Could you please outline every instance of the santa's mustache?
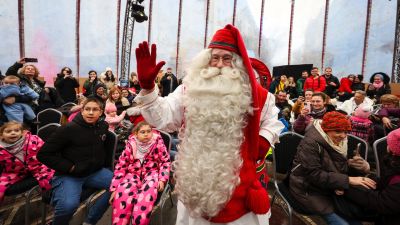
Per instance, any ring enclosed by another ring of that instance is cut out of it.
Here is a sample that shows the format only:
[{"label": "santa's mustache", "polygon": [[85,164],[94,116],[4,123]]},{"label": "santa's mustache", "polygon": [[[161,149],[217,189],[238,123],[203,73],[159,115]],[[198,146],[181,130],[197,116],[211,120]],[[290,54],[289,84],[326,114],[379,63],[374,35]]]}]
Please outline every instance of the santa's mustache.
[{"label": "santa's mustache", "polygon": [[220,68],[214,67],[207,67],[209,68],[202,69],[200,72],[200,76],[205,79],[207,79],[214,78],[214,77],[222,75],[228,77],[232,79],[238,79],[240,76],[240,71],[237,69],[229,67],[224,67]]}]

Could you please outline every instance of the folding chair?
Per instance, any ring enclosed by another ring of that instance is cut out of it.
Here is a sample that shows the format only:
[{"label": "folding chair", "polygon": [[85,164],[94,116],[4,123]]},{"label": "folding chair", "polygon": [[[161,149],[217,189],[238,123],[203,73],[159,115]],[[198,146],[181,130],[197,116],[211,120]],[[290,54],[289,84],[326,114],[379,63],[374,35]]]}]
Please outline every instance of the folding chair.
[{"label": "folding chair", "polygon": [[[168,193],[170,201],[172,206],[174,205],[171,194],[172,190],[172,188],[169,182],[169,180],[166,184],[164,189],[162,193],[158,195],[158,197],[155,203],[155,205],[160,205],[160,224],[162,224],[163,220],[162,213],[166,200],[164,196]],[[172,144],[172,138],[170,134],[164,131],[158,129],[154,129],[158,131],[163,139],[165,145],[169,154]]]},{"label": "folding chair", "polygon": [[39,130],[39,128],[51,123],[56,123],[61,124],[63,114],[59,111],[55,109],[49,108],[39,112],[37,115],[36,121],[37,125],[37,130]]},{"label": "folding chair", "polygon": [[[286,132],[281,134],[279,140],[281,142],[276,144],[273,150],[273,171],[274,185],[276,189],[272,199],[271,208],[275,201],[276,195],[277,194],[280,196],[287,206],[288,209],[282,208],[288,216],[289,221],[289,225],[292,225],[292,218],[293,210],[298,213],[306,215],[313,215],[304,209],[291,194],[289,190],[289,171],[291,168],[294,157],[297,151],[297,147],[304,136],[301,135],[294,132]],[[277,177],[277,173],[284,174],[286,175],[283,181],[278,181]]]},{"label": "folding chair", "polygon": [[364,140],[354,135],[350,134],[347,135],[348,143],[348,150],[347,154],[348,158],[352,158],[354,155],[354,151],[359,143],[360,145],[361,143],[359,151],[361,157],[363,157],[366,161],[368,158],[368,143]]},{"label": "folding chair", "polygon": [[70,108],[77,105],[76,103],[72,102],[68,102],[64,104],[59,108]]},{"label": "folding chair", "polygon": [[377,140],[373,143],[373,151],[376,165],[377,177],[379,180],[381,173],[381,169],[380,165],[381,161],[387,152],[387,137],[384,137]]},{"label": "folding chair", "polygon": [[25,199],[25,225],[30,225],[30,201],[36,192],[38,196],[40,192],[41,194],[41,189],[38,184],[37,180],[32,176],[29,176],[14,184],[10,185],[7,189],[5,193],[6,196],[13,196],[21,194],[23,194],[23,195]]},{"label": "folding chair", "polygon": [[57,128],[61,126],[60,124],[56,123],[50,123],[38,129],[37,134],[42,140],[46,142],[51,135],[55,132]]}]

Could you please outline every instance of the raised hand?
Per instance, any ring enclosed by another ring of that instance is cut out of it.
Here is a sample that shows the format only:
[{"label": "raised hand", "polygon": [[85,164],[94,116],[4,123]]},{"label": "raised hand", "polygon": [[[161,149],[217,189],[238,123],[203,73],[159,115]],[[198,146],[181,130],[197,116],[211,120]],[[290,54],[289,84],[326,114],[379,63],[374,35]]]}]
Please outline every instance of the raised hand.
[{"label": "raised hand", "polygon": [[165,63],[165,61],[162,61],[156,64],[156,57],[157,53],[156,45],[152,44],[151,48],[151,52],[150,52],[148,42],[144,42],[139,44],[138,48],[136,48],[137,70],[138,78],[140,86],[144,89],[153,89],[155,85],[155,80],[157,76],[157,75],[161,68]]}]

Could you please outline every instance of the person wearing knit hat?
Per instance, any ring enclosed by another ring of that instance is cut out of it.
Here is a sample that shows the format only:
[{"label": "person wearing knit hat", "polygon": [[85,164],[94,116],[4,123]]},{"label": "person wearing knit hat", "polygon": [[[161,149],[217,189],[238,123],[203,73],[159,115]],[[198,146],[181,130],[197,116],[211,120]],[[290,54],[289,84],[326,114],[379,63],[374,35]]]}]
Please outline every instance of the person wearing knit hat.
[{"label": "person wearing knit hat", "polygon": [[[351,130],[351,123],[344,114],[334,111],[325,114],[321,120],[315,120],[306,133],[304,137],[298,146],[296,154],[294,158],[291,173],[289,179],[289,189],[292,195],[305,210],[313,214],[321,215],[328,225],[339,224],[354,224],[336,213],[333,200],[333,195],[340,195],[351,186],[361,186],[368,189],[375,189],[375,182],[369,178],[358,176],[359,173],[367,174],[369,171],[369,164],[357,154],[348,160],[347,132]],[[353,170],[349,170],[349,167],[357,171],[357,177],[350,174]]]},{"label": "person wearing knit hat", "polygon": [[268,193],[261,183],[266,183],[268,177],[262,169],[256,174],[258,168],[264,168],[264,159],[269,147],[277,142],[283,126],[278,119],[278,110],[275,106],[275,98],[258,84],[240,32],[236,27],[229,24],[215,33],[207,49],[200,52],[193,60],[181,85],[172,93],[165,97],[158,97],[159,91],[154,81],[159,71],[165,62],[156,63],[156,45],[149,46],[147,42],[142,42],[136,50],[138,80],[142,88],[135,100],[141,110],[141,114],[151,125],[169,132],[180,131],[180,146],[177,159],[174,163],[176,184],[175,189],[178,196],[178,212],[176,225],[200,224],[205,225],[217,223],[230,224],[268,224],[270,212]]},{"label": "person wearing knit hat", "polygon": [[374,219],[375,224],[396,225],[400,224],[400,216],[399,218],[400,210],[400,166],[400,129],[396,129],[387,135],[387,148],[388,154],[381,159],[381,172],[379,181],[377,183],[377,188],[373,191],[350,187],[349,189],[345,191],[345,197],[358,205],[364,209],[368,210],[371,215],[378,215]]},{"label": "person wearing knit hat", "polygon": [[114,131],[115,129],[121,122],[124,118],[126,114],[126,113],[125,109],[120,115],[117,115],[117,108],[115,104],[113,103],[107,102],[105,106],[105,116],[106,114],[105,120],[109,125],[109,129],[110,131]]},{"label": "person wearing knit hat", "polygon": [[398,156],[400,156],[400,129],[396,129],[388,134],[387,139],[388,150],[392,153],[391,154]]},{"label": "person wearing knit hat", "polygon": [[106,86],[108,90],[115,86],[116,84],[116,78],[112,71],[113,70],[109,67],[106,67],[106,70],[100,74],[100,81]]},{"label": "person wearing knit hat", "polygon": [[94,86],[94,91],[92,95],[88,97],[94,97],[100,100],[104,103],[105,103],[108,97],[107,94],[107,90],[106,86],[102,83],[99,82],[99,83]]},{"label": "person wearing knit hat", "polygon": [[372,106],[363,103],[358,106],[355,111],[353,116],[350,117],[350,120],[352,129],[350,133],[350,134],[354,135],[363,139],[368,143],[372,143],[374,134],[373,129],[373,124],[371,120],[369,118],[371,114],[373,109]]}]

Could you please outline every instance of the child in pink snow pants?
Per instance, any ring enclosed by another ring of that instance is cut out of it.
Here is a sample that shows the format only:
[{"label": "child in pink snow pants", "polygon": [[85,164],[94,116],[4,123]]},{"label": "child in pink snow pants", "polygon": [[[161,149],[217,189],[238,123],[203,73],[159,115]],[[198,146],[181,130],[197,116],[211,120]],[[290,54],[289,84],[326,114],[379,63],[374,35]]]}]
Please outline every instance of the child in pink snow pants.
[{"label": "child in pink snow pants", "polygon": [[44,143],[38,136],[32,135],[28,132],[24,132],[22,124],[14,121],[11,121],[0,127],[0,166],[2,169],[0,180],[0,205],[3,200],[5,192],[10,185],[22,180],[30,174],[37,180],[42,190],[47,190],[51,189],[50,181],[54,173],[55,172],[44,165],[37,160],[36,155]]},{"label": "child in pink snow pants", "polygon": [[111,183],[110,192],[112,192],[110,203],[113,207],[112,222],[113,225],[123,225],[128,224],[132,215],[132,224],[139,225],[144,225],[149,224],[150,218],[154,203],[157,197],[157,193],[162,191],[169,177],[170,165],[169,153],[168,153],[163,140],[158,132],[152,130],[151,126],[146,122],[140,122],[133,130],[133,134],[128,139],[125,149],[119,159],[118,163],[115,168],[114,175]]}]

